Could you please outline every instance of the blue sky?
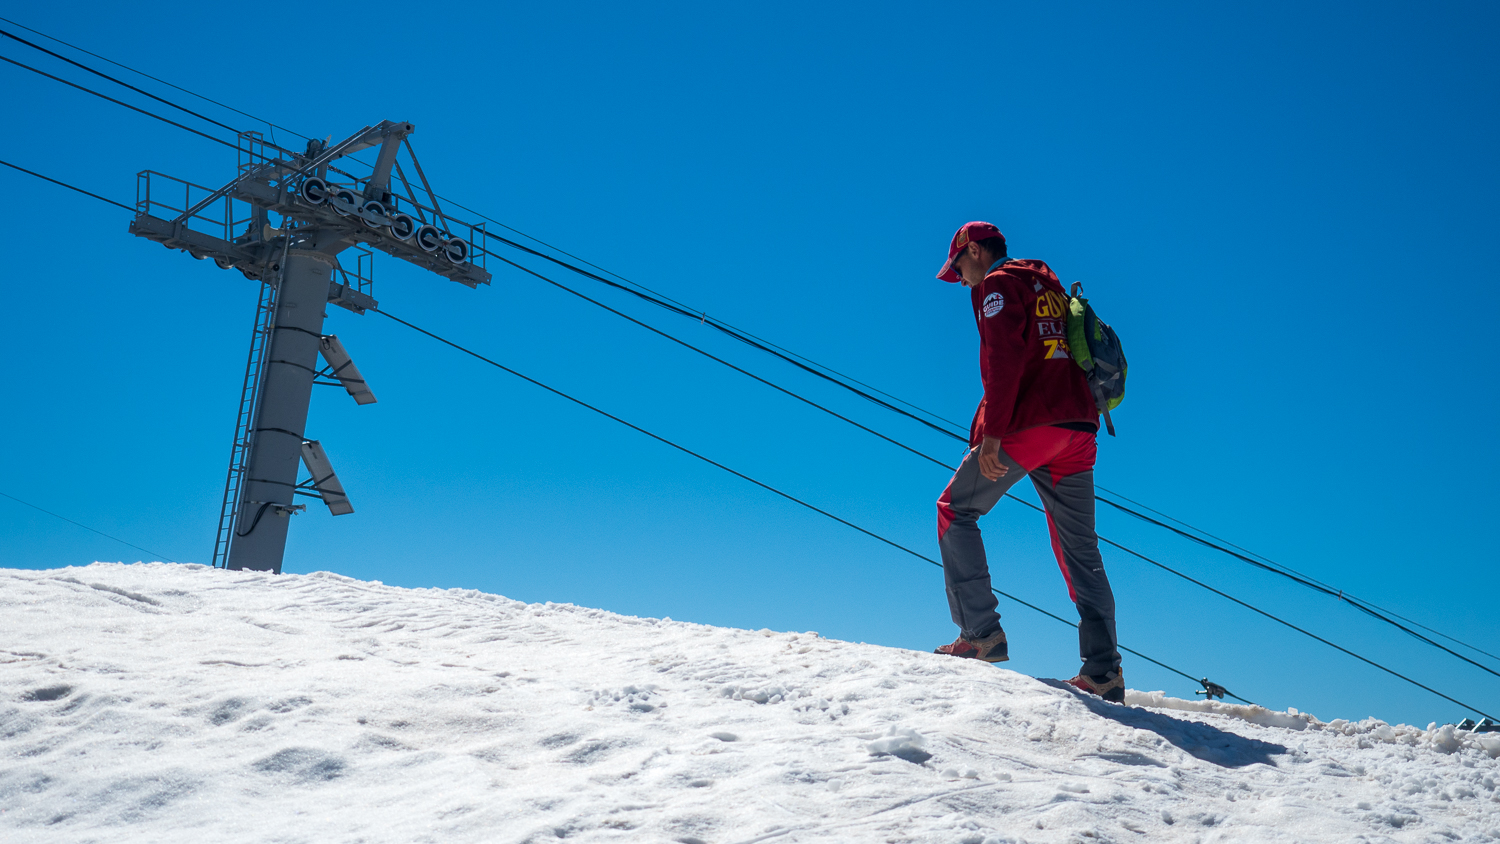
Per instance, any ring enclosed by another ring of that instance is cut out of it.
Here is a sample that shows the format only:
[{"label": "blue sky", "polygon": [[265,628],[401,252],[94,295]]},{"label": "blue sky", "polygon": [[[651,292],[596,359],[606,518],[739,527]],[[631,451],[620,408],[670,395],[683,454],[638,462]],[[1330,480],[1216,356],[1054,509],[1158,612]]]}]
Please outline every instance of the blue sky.
[{"label": "blue sky", "polygon": [[[1046,259],[1065,281],[1081,280],[1131,356],[1130,394],[1100,449],[1099,483],[1492,653],[1500,652],[1494,607],[1495,393],[1485,381],[1496,292],[1497,13],[1491,4],[1273,3],[1242,10],[1187,4],[1013,4],[921,11],[899,4],[757,4],[753,7],[451,4],[418,15],[409,4],[365,4],[359,15],[249,30],[233,7],[161,3],[149,17],[117,6],[30,7],[5,16],[308,135],[341,137],[382,118],[414,122],[413,144],[438,192],[723,320],[965,425],[981,393],[967,293],[933,279],[954,228],[971,218],[995,221],[1018,256]],[[292,525],[287,571],[325,570],[407,586],[460,587],[713,624],[797,630],[923,650],[953,638],[938,570],[384,320],[332,308],[329,320],[380,398],[361,408],[335,389],[316,393],[308,431],[323,442],[358,512],[334,519],[317,502]],[[10,248],[2,278],[12,317],[1,337],[1,490],[179,561],[208,561],[255,301],[254,283],[126,234],[128,213],[0,167]],[[492,263],[493,286],[475,291],[381,258],[374,290],[383,308],[894,540],[935,556],[934,500],[948,479],[942,470],[517,272]],[[1106,550],[1124,644],[1271,707],[1425,724],[1463,718],[1461,709],[1122,554]],[[0,81],[10,125],[0,157],[127,203],[144,168],[215,186],[232,177],[232,151],[5,64]],[[1115,512],[1100,511],[1101,533],[1488,712],[1500,711],[1500,680],[1321,597]],[[962,447],[692,322],[531,262],[567,284],[952,463]],[[1072,613],[1039,516],[1006,502],[983,522],[998,587],[1066,616]],[[0,498],[0,565],[31,568],[142,559],[141,553]],[[1001,601],[1017,671],[1065,678],[1076,670],[1075,636],[1056,622]],[[1129,685],[1188,697],[1196,686],[1140,660],[1126,661]],[[103,90],[107,84],[11,42],[0,53]],[[197,102],[220,121],[256,129],[252,120]]]}]

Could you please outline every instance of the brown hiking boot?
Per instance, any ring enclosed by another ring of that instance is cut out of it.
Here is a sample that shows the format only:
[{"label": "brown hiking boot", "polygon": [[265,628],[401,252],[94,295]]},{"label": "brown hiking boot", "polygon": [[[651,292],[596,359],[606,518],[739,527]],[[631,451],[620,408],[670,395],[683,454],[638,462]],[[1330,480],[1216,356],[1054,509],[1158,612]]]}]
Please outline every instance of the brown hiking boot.
[{"label": "brown hiking boot", "polygon": [[1123,704],[1125,688],[1122,670],[1118,669],[1110,674],[1093,676],[1079,674],[1066,683],[1080,690],[1100,697],[1107,701]]},{"label": "brown hiking boot", "polygon": [[992,663],[1008,661],[1008,646],[1003,628],[991,636],[981,640],[972,640],[961,636],[952,643],[935,649],[934,653],[964,658],[970,658]]}]

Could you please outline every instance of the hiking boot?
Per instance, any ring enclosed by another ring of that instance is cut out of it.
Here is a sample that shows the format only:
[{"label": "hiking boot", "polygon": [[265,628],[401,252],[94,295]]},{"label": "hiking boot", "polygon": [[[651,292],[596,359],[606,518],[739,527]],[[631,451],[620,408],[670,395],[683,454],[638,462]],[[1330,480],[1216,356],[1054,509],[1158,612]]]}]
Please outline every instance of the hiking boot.
[{"label": "hiking boot", "polygon": [[1080,690],[1100,697],[1107,701],[1123,704],[1125,689],[1122,671],[1118,669],[1110,674],[1093,676],[1080,674],[1066,682],[1070,685]]},{"label": "hiking boot", "polygon": [[987,638],[975,640],[961,636],[951,644],[938,647],[934,653],[964,658],[970,658],[992,663],[1008,661],[1008,646],[1004,631],[1002,629]]}]

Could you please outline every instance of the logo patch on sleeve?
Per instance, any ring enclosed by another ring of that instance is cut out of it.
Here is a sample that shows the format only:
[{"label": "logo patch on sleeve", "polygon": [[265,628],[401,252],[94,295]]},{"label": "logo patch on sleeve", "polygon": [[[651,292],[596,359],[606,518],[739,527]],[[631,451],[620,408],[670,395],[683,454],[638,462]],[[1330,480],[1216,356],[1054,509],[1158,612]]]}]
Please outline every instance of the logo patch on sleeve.
[{"label": "logo patch on sleeve", "polygon": [[987,318],[996,316],[1004,308],[1005,302],[1001,293],[997,292],[993,292],[984,299],[982,306],[983,316]]}]

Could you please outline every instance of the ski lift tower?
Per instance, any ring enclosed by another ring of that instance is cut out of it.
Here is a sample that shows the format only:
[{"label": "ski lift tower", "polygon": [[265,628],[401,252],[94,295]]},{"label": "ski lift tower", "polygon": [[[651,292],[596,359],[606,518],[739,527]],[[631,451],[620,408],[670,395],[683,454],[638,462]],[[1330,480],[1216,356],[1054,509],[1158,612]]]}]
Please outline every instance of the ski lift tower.
[{"label": "ski lift tower", "polygon": [[[130,226],[131,233],[240,272],[261,285],[214,552],[214,566],[280,572],[291,515],[306,508],[293,502],[297,494],[320,497],[335,516],[354,512],[319,442],[304,434],[314,384],[340,385],[362,406],[376,400],[336,336],[322,333],[329,302],[359,314],[379,306],[372,296],[372,251],[383,252],[473,288],[491,281],[483,263],[482,225],[461,222],[445,215],[408,142],[414,125],[387,121],[360,130],[336,145],[314,139],[299,153],[266,143],[259,132],[240,133],[237,176],[217,191],[149,170],[138,174],[136,216]],[[378,147],[373,164],[363,164],[351,156]],[[298,483],[299,463],[305,463],[312,477]]]}]

